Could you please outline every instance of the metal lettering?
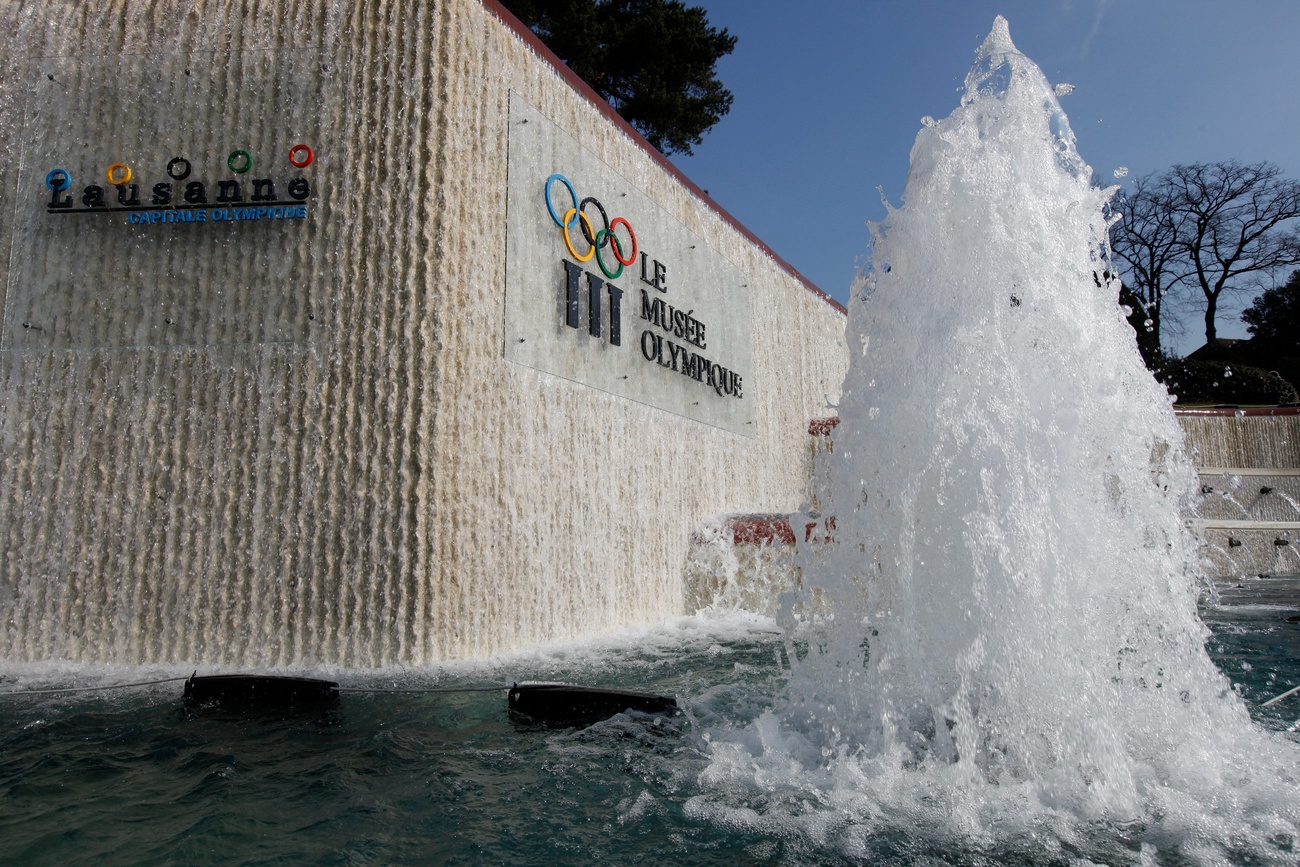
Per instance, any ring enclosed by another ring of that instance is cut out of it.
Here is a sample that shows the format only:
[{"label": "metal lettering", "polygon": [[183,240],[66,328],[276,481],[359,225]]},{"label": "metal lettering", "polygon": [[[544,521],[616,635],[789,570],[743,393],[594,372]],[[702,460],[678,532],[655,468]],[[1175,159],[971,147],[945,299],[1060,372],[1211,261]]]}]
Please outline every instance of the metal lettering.
[{"label": "metal lettering", "polygon": [[579,303],[578,299],[579,289],[579,281],[582,271],[578,266],[566,259],[562,259],[566,272],[566,324],[575,329],[579,327]]}]

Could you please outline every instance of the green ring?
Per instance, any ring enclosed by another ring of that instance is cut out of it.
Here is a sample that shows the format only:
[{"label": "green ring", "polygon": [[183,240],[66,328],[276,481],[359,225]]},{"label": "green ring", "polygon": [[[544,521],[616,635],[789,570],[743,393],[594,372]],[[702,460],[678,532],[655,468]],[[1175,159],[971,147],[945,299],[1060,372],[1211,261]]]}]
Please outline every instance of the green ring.
[{"label": "green ring", "polygon": [[[596,252],[595,258],[601,270],[608,279],[617,279],[625,269],[621,259],[622,250],[621,244],[612,230],[607,228],[599,230],[596,234],[594,248]],[[603,245],[602,236],[608,236],[613,243],[612,245],[615,251],[615,257],[619,264],[617,271],[611,273],[604,264],[599,252]]]},{"label": "green ring", "polygon": [[[237,174],[241,174],[248,171],[252,168],[253,162],[251,155],[246,150],[236,150],[231,153],[227,160],[228,169]],[[236,160],[242,156],[245,164],[242,168],[236,168]]]}]

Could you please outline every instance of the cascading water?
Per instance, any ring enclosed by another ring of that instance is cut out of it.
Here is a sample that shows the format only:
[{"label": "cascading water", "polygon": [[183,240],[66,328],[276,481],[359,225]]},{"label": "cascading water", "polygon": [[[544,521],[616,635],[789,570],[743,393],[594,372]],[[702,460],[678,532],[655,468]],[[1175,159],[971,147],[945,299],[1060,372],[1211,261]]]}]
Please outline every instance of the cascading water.
[{"label": "cascading water", "polygon": [[707,791],[687,805],[694,814],[757,827],[782,824],[860,857],[895,831],[910,849],[1063,855],[1291,859],[1300,848],[1300,749],[1258,729],[1204,650],[1207,631],[1197,616],[1198,568],[1195,544],[1178,513],[1197,485],[1168,396],[1145,371],[1105,271],[1106,205],[1113,191],[1095,186],[1051,85],[1011,42],[1005,20],[998,18],[967,78],[962,104],[945,121],[926,120],[913,148],[904,204],[876,228],[872,271],[851,306],[848,332],[852,360],[840,406],[832,497],[838,539],[828,557],[805,564],[806,586],[784,619],[808,646],[791,644],[789,696],[749,728],[713,733]]}]

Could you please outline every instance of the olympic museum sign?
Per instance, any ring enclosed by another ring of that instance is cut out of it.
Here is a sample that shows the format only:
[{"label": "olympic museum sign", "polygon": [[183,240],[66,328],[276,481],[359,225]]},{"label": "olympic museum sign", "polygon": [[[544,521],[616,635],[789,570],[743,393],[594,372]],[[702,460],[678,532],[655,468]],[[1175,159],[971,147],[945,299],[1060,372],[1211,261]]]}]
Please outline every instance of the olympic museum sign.
[{"label": "olympic museum sign", "polygon": [[516,94],[510,100],[507,244],[506,357],[510,360],[746,436],[753,436],[753,402],[744,400],[744,375],[753,368],[752,323],[748,285],[741,271],[632,184],[621,177]]},{"label": "olympic museum sign", "polygon": [[252,2],[0,0],[9,27],[0,36],[0,229],[3,306],[0,316],[0,657],[13,661],[60,659],[127,664],[368,667],[481,657],[689,612],[683,573],[692,534],[719,513],[792,511],[808,498],[809,422],[835,401],[844,368],[843,312],[665,161],[493,0],[442,0],[417,5],[335,0]]}]

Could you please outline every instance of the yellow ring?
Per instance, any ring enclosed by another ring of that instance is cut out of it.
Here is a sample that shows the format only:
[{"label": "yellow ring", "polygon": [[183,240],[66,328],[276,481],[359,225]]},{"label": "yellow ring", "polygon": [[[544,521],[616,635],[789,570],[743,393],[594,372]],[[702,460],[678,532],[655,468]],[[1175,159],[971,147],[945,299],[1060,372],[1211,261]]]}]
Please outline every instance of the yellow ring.
[{"label": "yellow ring", "polygon": [[564,214],[562,226],[562,233],[567,248],[573,257],[580,262],[590,261],[595,255],[597,249],[593,244],[585,257],[579,256],[574,248],[569,231],[569,222],[576,213],[581,221],[585,222],[589,233],[594,237],[595,235],[591,222],[586,216],[575,208],[571,208]]},{"label": "yellow ring", "polygon": [[[116,162],[108,167],[106,173],[106,177],[109,183],[114,186],[129,183],[132,177],[132,172],[129,166],[121,162]],[[115,174],[122,173],[121,179],[115,179]]]}]

